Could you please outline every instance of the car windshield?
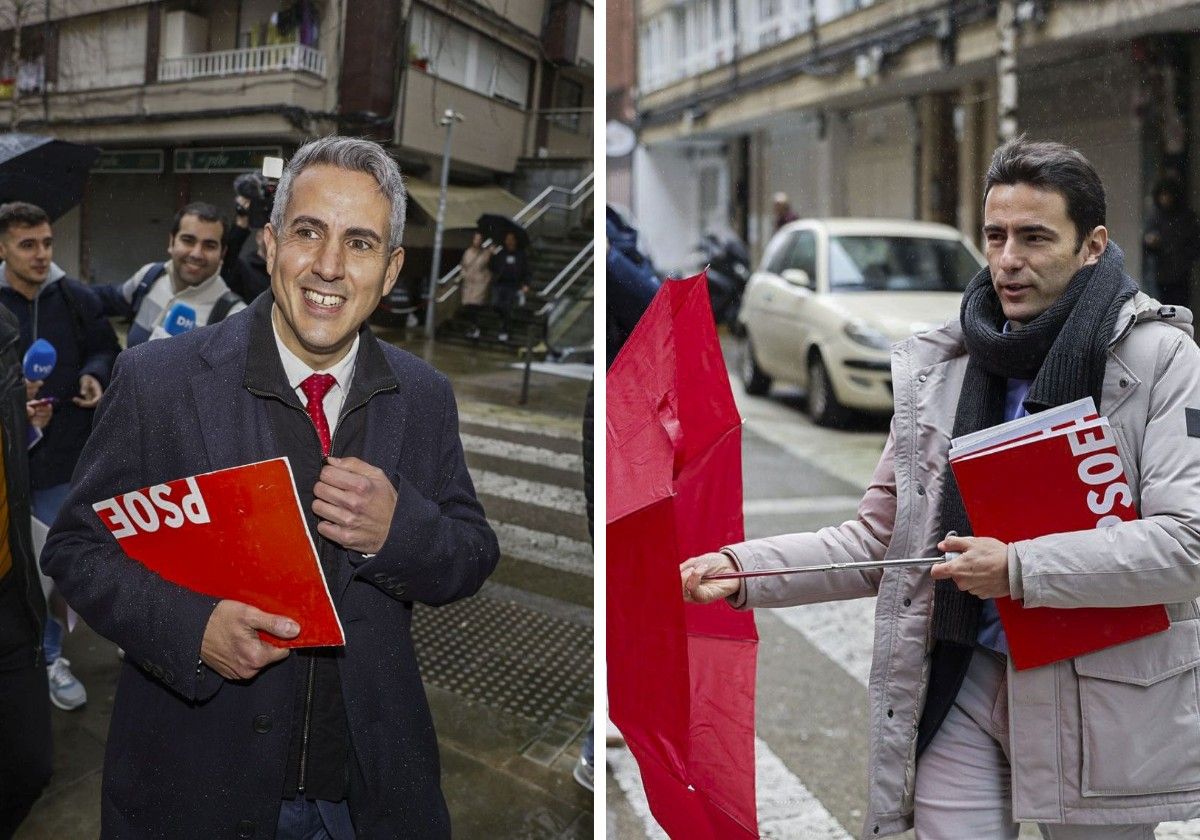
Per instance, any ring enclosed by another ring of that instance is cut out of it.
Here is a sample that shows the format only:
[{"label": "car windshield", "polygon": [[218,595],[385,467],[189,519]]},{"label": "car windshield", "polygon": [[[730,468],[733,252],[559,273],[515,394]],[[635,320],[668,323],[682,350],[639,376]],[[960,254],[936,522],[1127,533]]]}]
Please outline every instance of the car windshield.
[{"label": "car windshield", "polygon": [[961,242],[954,240],[904,236],[833,236],[830,242],[830,289],[835,292],[862,291],[933,291],[962,292],[981,265]]}]

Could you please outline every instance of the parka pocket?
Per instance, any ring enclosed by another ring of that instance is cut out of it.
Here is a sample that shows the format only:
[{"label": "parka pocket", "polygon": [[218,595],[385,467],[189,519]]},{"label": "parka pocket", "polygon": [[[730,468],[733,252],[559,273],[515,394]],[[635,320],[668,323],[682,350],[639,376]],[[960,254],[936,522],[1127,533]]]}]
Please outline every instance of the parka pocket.
[{"label": "parka pocket", "polygon": [[1082,795],[1095,796],[1159,794],[1200,788],[1200,631],[1200,621],[1178,621],[1162,633],[1075,658],[1073,662],[1078,681],[1082,736]]}]

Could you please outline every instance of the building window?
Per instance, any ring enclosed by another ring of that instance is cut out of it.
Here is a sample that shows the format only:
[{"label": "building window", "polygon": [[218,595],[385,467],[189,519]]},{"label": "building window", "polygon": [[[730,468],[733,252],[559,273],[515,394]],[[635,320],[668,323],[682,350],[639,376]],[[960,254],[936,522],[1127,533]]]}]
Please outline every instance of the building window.
[{"label": "building window", "polygon": [[581,119],[584,102],[584,86],[575,80],[559,77],[556,82],[554,97],[554,108],[556,112],[550,116],[551,123],[562,129],[579,133],[585,124]]},{"label": "building window", "polygon": [[423,6],[415,6],[410,21],[409,64],[435,77],[460,85],[483,95],[523,108],[527,107],[532,65],[529,58],[482,33]]},{"label": "building window", "polygon": [[642,87],[649,90],[664,87],[684,76],[683,60],[684,56],[685,9],[671,9],[650,19],[643,28],[641,38]]},{"label": "building window", "polygon": [[766,48],[791,38],[809,29],[815,4],[820,5],[817,0],[752,0],[749,8],[742,46],[747,53]]},{"label": "building window", "polygon": [[300,44],[318,49],[321,20],[321,7],[313,0],[242,0],[240,30],[237,35],[237,45],[242,48],[290,44]]}]

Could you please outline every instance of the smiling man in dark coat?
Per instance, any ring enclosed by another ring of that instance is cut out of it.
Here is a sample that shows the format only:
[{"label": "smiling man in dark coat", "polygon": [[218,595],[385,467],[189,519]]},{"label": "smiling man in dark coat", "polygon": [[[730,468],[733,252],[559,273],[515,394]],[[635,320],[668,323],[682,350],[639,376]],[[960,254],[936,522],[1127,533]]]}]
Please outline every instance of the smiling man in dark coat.
[{"label": "smiling man in dark coat", "polygon": [[[281,180],[266,243],[273,286],[253,306],[217,325],[122,353],[76,474],[74,490],[43,553],[43,564],[81,616],[127,652],[113,712],[102,793],[103,838],[448,838],[449,820],[440,787],[437,745],[409,630],[413,601],[439,605],[475,593],[498,561],[498,546],[475,497],[458,436],[455,402],[447,379],[420,360],[374,339],[364,321],[394,284],[403,261],[404,192],[397,165],[375,143],[328,137],[300,148]],[[278,456],[289,456],[302,504],[346,634],[345,648],[289,652],[261,642],[257,630],[287,638],[299,632],[294,622],[241,603],[198,595],[167,582],[125,555],[91,509],[93,503],[132,489]]]}]

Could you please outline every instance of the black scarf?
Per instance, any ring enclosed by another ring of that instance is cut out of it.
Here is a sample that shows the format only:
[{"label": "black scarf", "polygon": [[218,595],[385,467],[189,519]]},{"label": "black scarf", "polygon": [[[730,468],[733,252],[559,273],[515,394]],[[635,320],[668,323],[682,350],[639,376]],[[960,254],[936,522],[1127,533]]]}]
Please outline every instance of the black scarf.
[{"label": "black scarf", "polygon": [[[1031,414],[1091,395],[1099,408],[1108,347],[1121,306],[1138,291],[1135,282],[1125,274],[1123,252],[1111,241],[1097,263],[1080,269],[1050,308],[1019,329],[1003,332],[1005,317],[986,266],[972,280],[963,295],[960,313],[969,359],[956,410],[953,433],[956,437],[1003,423],[1008,379],[1033,379],[1023,407]],[[928,699],[922,721],[922,741],[927,743],[953,702],[978,634],[983,601],[975,596],[959,590],[952,580],[936,582],[931,635],[937,644]],[[941,533],[973,534],[953,472],[946,464],[941,509]]]}]

